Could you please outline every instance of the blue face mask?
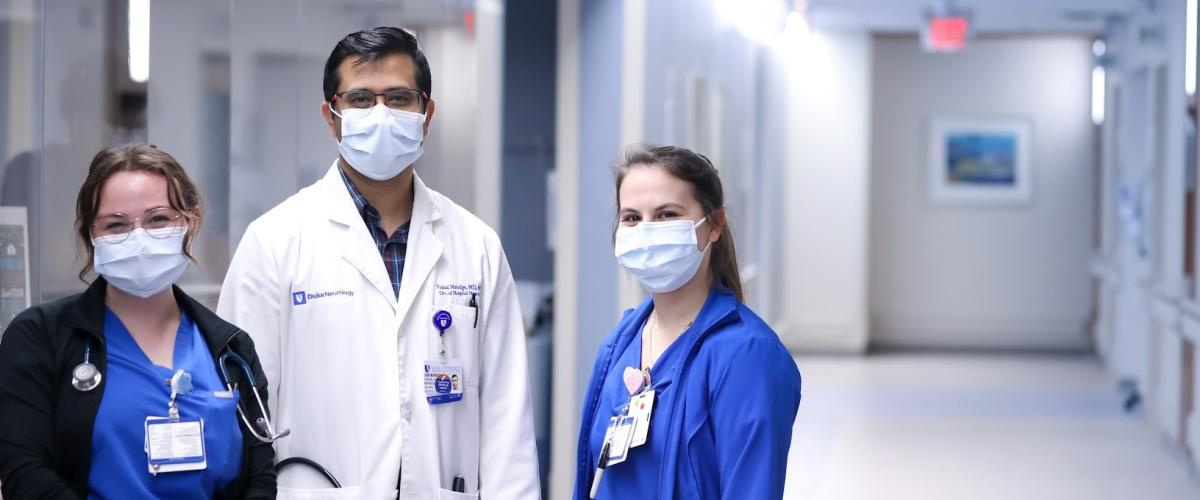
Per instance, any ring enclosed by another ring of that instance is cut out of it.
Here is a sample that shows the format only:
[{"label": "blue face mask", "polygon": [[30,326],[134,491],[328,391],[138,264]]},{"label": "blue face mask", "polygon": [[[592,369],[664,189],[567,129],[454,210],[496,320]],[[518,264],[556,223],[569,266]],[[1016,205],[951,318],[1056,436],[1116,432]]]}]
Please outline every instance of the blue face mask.
[{"label": "blue face mask", "polygon": [[679,289],[695,277],[704,255],[711,246],[711,240],[702,253],[697,247],[696,229],[705,223],[706,217],[694,223],[689,220],[654,222],[641,222],[635,226],[618,228],[616,236],[615,255],[619,263],[651,293],[668,293]]}]

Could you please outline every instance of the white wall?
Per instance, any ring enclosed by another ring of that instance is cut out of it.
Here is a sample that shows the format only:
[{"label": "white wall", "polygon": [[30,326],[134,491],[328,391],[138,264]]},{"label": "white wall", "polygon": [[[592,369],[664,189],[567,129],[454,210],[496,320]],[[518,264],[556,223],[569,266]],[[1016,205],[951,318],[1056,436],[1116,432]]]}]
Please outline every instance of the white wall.
[{"label": "white wall", "polygon": [[[929,54],[921,51],[916,37],[879,37],[875,38],[872,212],[871,293],[874,341],[889,345],[1026,348],[1083,348],[1090,344],[1084,332],[1090,297],[1088,260],[1091,251],[1093,134],[1090,119],[1091,41],[1084,37],[976,38],[963,54]],[[926,190],[926,120],[935,115],[976,117],[1013,116],[1027,119],[1032,125],[1033,198],[1030,204],[1011,206],[938,205],[930,202]]]},{"label": "white wall", "polygon": [[862,32],[817,32],[782,49],[781,57],[789,70],[789,100],[786,126],[784,221],[783,296],[779,334],[789,348],[811,350],[861,351],[867,344],[867,297],[869,154],[871,139],[871,67],[872,49],[870,36]]},{"label": "white wall", "polygon": [[[425,182],[465,207],[474,208],[476,193],[473,174],[478,140],[474,124],[478,113],[476,85],[479,79],[476,67],[479,53],[473,42],[460,30],[431,30],[422,37],[423,48],[430,62],[433,81],[433,98],[438,104],[423,155],[416,170]],[[456,64],[446,64],[450,60]]]}]

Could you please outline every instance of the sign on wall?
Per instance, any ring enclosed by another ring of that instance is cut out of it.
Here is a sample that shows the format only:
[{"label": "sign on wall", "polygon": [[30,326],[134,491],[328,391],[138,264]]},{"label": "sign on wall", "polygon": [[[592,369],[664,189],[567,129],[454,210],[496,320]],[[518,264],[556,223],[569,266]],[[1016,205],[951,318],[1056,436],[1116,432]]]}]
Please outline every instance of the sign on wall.
[{"label": "sign on wall", "polygon": [[27,213],[25,207],[0,207],[0,332],[7,328],[15,316],[31,305],[28,246]]}]

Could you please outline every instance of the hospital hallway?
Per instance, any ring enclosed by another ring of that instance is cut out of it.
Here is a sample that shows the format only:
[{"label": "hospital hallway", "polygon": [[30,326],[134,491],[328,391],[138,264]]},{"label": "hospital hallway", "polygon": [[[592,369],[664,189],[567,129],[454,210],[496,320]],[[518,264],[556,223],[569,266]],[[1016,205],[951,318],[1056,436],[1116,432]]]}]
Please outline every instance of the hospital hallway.
[{"label": "hospital hallway", "polygon": [[899,352],[863,356],[797,356],[797,363],[803,373],[805,394],[795,426],[785,498],[817,500],[863,499],[922,500],[1052,500],[1195,499],[1200,486],[1179,457],[1174,457],[1140,413],[1125,413],[1122,398],[1105,375],[1098,359],[1091,354],[967,353],[927,353]]},{"label": "hospital hallway", "polygon": [[[663,353],[711,309],[696,303],[693,318],[625,326],[625,311],[713,278],[761,321],[745,321],[773,345],[772,364],[734,355],[718,362],[784,370],[771,376],[727,369],[702,381],[723,387],[771,389],[750,402],[773,404],[771,431],[787,431],[796,395],[789,355],[803,378],[787,464],[736,433],[719,434],[755,453],[723,449],[737,461],[696,458],[694,464],[751,466],[660,481],[664,492],[699,475],[705,490],[768,485],[770,496],[801,500],[1200,500],[1200,0],[0,0],[0,347],[21,311],[79,294],[96,275],[96,240],[78,200],[95,154],[112,146],[145,143],[173,157],[197,187],[204,224],[187,227],[187,264],[174,284],[209,308],[251,297],[267,301],[224,318],[252,336],[267,366],[268,403],[302,409],[313,381],[354,380],[353,390],[312,389],[373,407],[319,402],[339,419],[293,410],[329,429],[369,432],[380,413],[420,423],[441,472],[416,478],[428,489],[505,500],[504,487],[567,500],[592,477],[602,449],[579,436],[611,415],[584,411],[609,381],[597,359],[613,331],[651,331],[647,359],[612,356],[630,368],[653,363],[657,330]],[[413,73],[376,89],[343,76],[331,48],[381,27],[420,48]],[[325,437],[338,479],[351,488],[393,488],[363,471],[392,465]],[[279,459],[301,454],[318,433],[280,414],[291,434],[276,447]],[[751,403],[707,393],[739,417],[729,428],[759,432]],[[393,432],[361,441],[378,457],[421,441]],[[398,366],[401,396],[370,394],[357,380],[393,381]],[[300,497],[322,485],[287,473],[276,480]],[[637,154],[687,149],[690,168]],[[663,167],[662,184],[626,183],[641,167]],[[286,236],[310,227],[351,229],[350,237]],[[487,485],[475,459],[492,467],[521,469]],[[460,373],[461,399],[431,394]],[[334,109],[372,93],[348,122]],[[665,443],[692,443],[648,431],[654,405],[637,427]],[[271,271],[272,278],[237,284],[247,270]],[[0,482],[5,478],[4,420],[0,417]],[[386,189],[360,189],[398,180],[414,194]],[[403,310],[399,330],[372,331]],[[636,208],[638,187],[662,199]],[[537,462],[502,456],[535,448]],[[682,399],[665,398],[656,406],[664,416]],[[381,241],[389,219],[402,240]],[[508,420],[483,415],[495,406],[511,413]],[[482,446],[494,440],[521,439],[520,446]],[[609,427],[628,430],[624,414]]]}]

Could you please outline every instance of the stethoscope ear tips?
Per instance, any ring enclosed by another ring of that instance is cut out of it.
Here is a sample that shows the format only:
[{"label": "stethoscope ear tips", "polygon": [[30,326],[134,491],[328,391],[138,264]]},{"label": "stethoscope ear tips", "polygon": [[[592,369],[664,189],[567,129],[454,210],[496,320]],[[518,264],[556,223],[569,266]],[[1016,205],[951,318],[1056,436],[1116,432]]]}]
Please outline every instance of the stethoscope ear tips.
[{"label": "stethoscope ear tips", "polygon": [[87,392],[96,388],[100,383],[102,379],[102,375],[95,366],[89,362],[84,362],[75,367],[72,373],[72,384],[74,388],[82,392]]}]

